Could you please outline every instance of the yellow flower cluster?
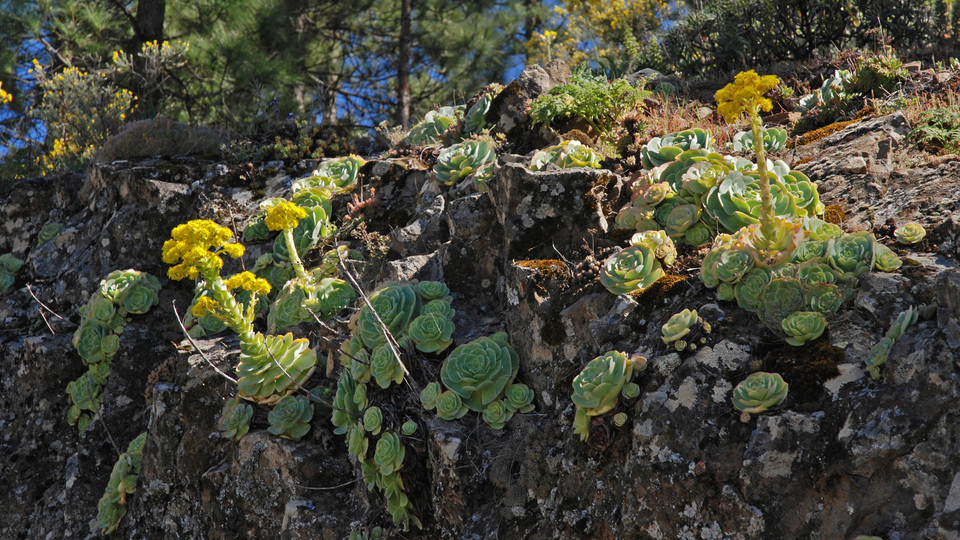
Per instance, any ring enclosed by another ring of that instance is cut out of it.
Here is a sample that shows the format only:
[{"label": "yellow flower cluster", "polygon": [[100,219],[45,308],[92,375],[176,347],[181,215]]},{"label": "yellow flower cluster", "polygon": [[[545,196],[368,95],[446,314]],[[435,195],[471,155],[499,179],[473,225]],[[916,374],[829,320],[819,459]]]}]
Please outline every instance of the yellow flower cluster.
[{"label": "yellow flower cluster", "polygon": [[296,227],[300,219],[306,217],[306,212],[294,203],[285,200],[269,209],[264,221],[270,230],[277,231],[284,229],[292,229]]},{"label": "yellow flower cluster", "polygon": [[195,280],[203,271],[218,272],[223,263],[219,255],[224,254],[236,259],[244,254],[244,246],[236,243],[225,244],[234,235],[230,230],[209,220],[193,220],[173,228],[170,239],[165,242],[162,249],[162,261],[173,266],[168,271],[169,279],[178,280],[188,277]]},{"label": "yellow flower cluster", "polygon": [[207,296],[200,296],[197,300],[191,310],[191,312],[196,318],[201,318],[212,312],[215,313],[222,306],[215,300]]},{"label": "yellow flower cluster", "polygon": [[759,76],[753,69],[736,75],[734,82],[717,91],[715,96],[718,103],[718,112],[725,118],[727,122],[734,123],[742,114],[746,113],[752,117],[758,115],[761,110],[768,111],[773,107],[771,101],[763,96],[767,92],[775,88],[780,82],[779,78],[773,75]]},{"label": "yellow flower cluster", "polygon": [[254,274],[248,271],[244,271],[228,278],[225,281],[226,288],[230,290],[240,289],[264,295],[270,294],[271,286],[264,278],[259,278]]},{"label": "yellow flower cluster", "polygon": [[11,94],[8,93],[2,89],[2,83],[0,83],[0,105],[8,103],[13,99]]}]

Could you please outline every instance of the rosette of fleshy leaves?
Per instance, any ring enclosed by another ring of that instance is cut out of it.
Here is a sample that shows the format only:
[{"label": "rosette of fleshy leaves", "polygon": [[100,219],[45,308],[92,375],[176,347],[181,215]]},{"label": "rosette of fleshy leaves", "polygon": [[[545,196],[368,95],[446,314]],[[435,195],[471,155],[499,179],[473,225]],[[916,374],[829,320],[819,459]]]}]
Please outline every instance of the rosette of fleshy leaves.
[{"label": "rosette of fleshy leaves", "polygon": [[422,120],[413,126],[405,139],[406,143],[412,146],[418,146],[435,144],[440,140],[441,136],[463,116],[464,106],[446,106],[434,111],[429,111]]},{"label": "rosette of fleshy leaves", "polygon": [[741,411],[740,420],[745,423],[749,421],[751,415],[758,414],[778,405],[786,398],[788,391],[788,385],[778,373],[754,372],[736,386],[733,391],[733,404],[736,410]]},{"label": "rosette of fleshy leaves", "polygon": [[339,351],[341,364],[349,371],[355,380],[362,383],[366,383],[371,378],[370,363],[370,352],[365,348],[361,339],[357,336],[352,336],[341,344]]},{"label": "rosette of fleshy leaves", "polygon": [[15,275],[19,270],[22,267],[23,261],[15,257],[11,253],[6,253],[0,256],[0,293],[6,290],[15,282]]},{"label": "rosette of fleshy leaves", "polygon": [[485,117],[490,108],[493,98],[493,93],[485,93],[471,106],[464,116],[463,127],[464,132],[471,133],[479,133],[487,126]]},{"label": "rosette of fleshy leaves", "polygon": [[98,504],[97,524],[101,529],[101,534],[108,535],[115,531],[126,512],[127,495],[132,494],[135,490],[139,475],[141,471],[142,453],[147,433],[143,432],[128,445],[127,451],[120,455],[111,472],[107,487]]},{"label": "rosette of fleshy leaves", "polygon": [[287,282],[297,276],[293,267],[288,261],[281,260],[272,253],[268,253],[259,257],[254,264],[253,273],[257,276],[264,279],[269,283],[271,290],[267,297],[270,300],[274,299],[279,293]]},{"label": "rosette of fleshy leaves", "polygon": [[313,416],[313,406],[307,397],[288,395],[277,402],[273,409],[268,415],[269,426],[268,431],[275,435],[296,441],[300,440],[310,429],[310,422]]},{"label": "rosette of fleshy leaves", "polygon": [[632,245],[612,255],[605,260],[600,271],[600,282],[609,291],[614,294],[628,294],[646,289],[659,279],[664,273],[660,262],[657,258],[654,250],[644,245]]},{"label": "rosette of fleshy leaves", "polygon": [[607,413],[615,407],[625,384],[629,383],[635,371],[642,371],[646,366],[646,358],[637,356],[628,357],[624,352],[611,351],[590,361],[574,379],[572,399],[576,407],[576,414],[574,422],[574,433],[579,434],[583,442],[589,439],[589,421],[591,417]]},{"label": "rosette of fleshy leaves", "polygon": [[442,184],[453,185],[464,178],[472,175],[476,184],[481,185],[491,176],[496,158],[495,146],[492,140],[485,138],[468,140],[451,146],[440,152],[434,171]]},{"label": "rosette of fleshy leaves", "polygon": [[387,388],[393,383],[399,384],[403,380],[404,372],[399,359],[391,346],[387,343],[382,343],[374,348],[369,356],[370,362],[370,374],[380,388]]},{"label": "rosette of fleshy leaves", "polygon": [[674,160],[682,151],[693,149],[711,150],[713,142],[712,135],[707,131],[700,128],[695,128],[675,133],[653,138],[641,148],[641,161],[644,169],[651,169]]},{"label": "rosette of fleshy leaves", "polygon": [[894,236],[900,243],[907,244],[913,244],[921,242],[927,233],[920,223],[910,222],[896,228],[894,231]]},{"label": "rosette of fleshy leaves", "polygon": [[267,321],[269,330],[275,332],[306,321],[313,321],[315,316],[321,319],[328,319],[352,304],[356,297],[354,290],[346,281],[336,278],[324,278],[316,281],[312,276],[306,280],[295,278],[287,282],[270,307]]},{"label": "rosette of fleshy leaves", "polygon": [[101,295],[110,300],[118,307],[118,311],[121,316],[125,316],[129,314],[145,314],[154,306],[159,303],[158,294],[161,288],[159,280],[150,274],[131,269],[114,271],[101,281],[99,291]]},{"label": "rosette of fleshy leaves", "polygon": [[462,399],[459,394],[450,390],[439,393],[436,402],[436,408],[438,417],[447,420],[455,420],[464,416],[470,409],[464,404]]},{"label": "rosette of fleshy leaves", "polygon": [[492,402],[502,397],[505,390],[514,381],[519,369],[519,355],[509,343],[506,333],[501,332],[488,337],[480,337],[453,350],[442,363],[441,370],[441,379],[445,386],[460,397],[464,405],[475,412],[481,412]]},{"label": "rosette of fleshy leaves", "polygon": [[358,386],[363,383],[358,383],[349,371],[343,371],[337,382],[337,389],[334,396],[331,420],[335,428],[333,433],[342,435],[347,433],[350,427],[360,423],[365,406],[357,403],[354,398]]},{"label": "rosette of fleshy leaves", "polygon": [[37,242],[38,246],[45,244],[60,234],[65,229],[62,223],[48,223],[42,227],[37,236]]},{"label": "rosette of fleshy leaves", "polygon": [[797,311],[784,318],[781,324],[783,330],[786,334],[786,342],[791,345],[796,346],[801,346],[808,341],[816,340],[827,327],[827,321],[823,314],[816,311]]},{"label": "rosette of fleshy leaves", "polygon": [[419,315],[409,324],[408,333],[416,348],[422,352],[433,353],[440,353],[452,344],[452,334],[455,328],[453,322],[442,313],[434,312]]},{"label": "rosette of fleshy leaves", "polygon": [[890,248],[877,242],[874,249],[874,269],[885,272],[894,272],[902,266],[903,262]]},{"label": "rosette of fleshy leaves", "polygon": [[224,437],[231,438],[238,441],[248,433],[253,413],[252,405],[242,402],[238,396],[226,402],[221,413],[218,423],[218,429]]},{"label": "rosette of fleshy leaves", "polygon": [[436,408],[440,396],[443,390],[439,382],[430,382],[424,387],[419,396],[422,407],[426,410],[432,410]]},{"label": "rosette of fleshy leaves", "polygon": [[[119,349],[119,336],[114,331],[116,327],[111,328],[90,317],[82,317],[80,326],[75,331],[72,342],[74,346],[85,365],[101,363],[109,363]],[[94,306],[86,305],[93,308],[113,305],[98,295],[94,296],[100,299]],[[123,327],[121,325],[118,330],[122,331]]]},{"label": "rosette of fleshy leaves", "polygon": [[794,313],[800,311],[805,311],[805,287],[800,281],[794,278],[785,277],[772,279],[764,288],[761,294],[757,313],[762,323],[769,328],[775,331],[783,330],[782,324],[785,319]]},{"label": "rosette of fleshy leaves", "polygon": [[502,429],[505,425],[512,417],[514,413],[506,404],[504,400],[496,400],[488,404],[481,413],[481,419],[493,429]]},{"label": "rosette of fleshy leaves", "polygon": [[265,220],[268,210],[274,206],[283,202],[285,199],[277,198],[270,198],[260,202],[258,211],[250,217],[242,233],[242,240],[250,242],[257,242],[265,240],[270,237],[273,231],[267,226]]},{"label": "rosette of fleshy leaves", "polygon": [[411,321],[419,315],[423,301],[416,289],[414,283],[408,282],[389,282],[380,286],[369,297],[369,305],[364,304],[357,317],[357,329],[365,347],[372,349],[378,345],[385,343],[387,339],[380,322],[384,324],[389,332],[400,342],[407,342],[407,329]]},{"label": "rosette of fleshy leaves", "polygon": [[695,325],[702,322],[696,310],[685,309],[670,317],[666,323],[661,328],[661,338],[664,344],[669,345],[672,343],[677,350],[683,350],[687,344],[683,338],[689,334]]},{"label": "rosette of fleshy leaves", "polygon": [[[785,129],[776,127],[761,128],[761,134],[765,151],[772,153],[782,150],[786,144],[788,134]],[[734,136],[733,143],[733,149],[738,152],[745,151],[752,151],[754,147],[753,135],[752,130],[739,132]]]},{"label": "rosette of fleshy leaves", "polygon": [[834,239],[829,248],[826,258],[827,263],[838,272],[838,277],[842,279],[855,279],[874,268],[876,249],[876,239],[871,233],[864,231],[845,234],[839,238]]},{"label": "rosette of fleshy leaves", "polygon": [[571,140],[537,151],[532,158],[529,167],[533,171],[541,170],[551,163],[563,169],[579,167],[600,168],[600,155],[578,141]]},{"label": "rosette of fleshy leaves", "polygon": [[[739,171],[729,171],[719,184],[711,188],[704,199],[704,211],[728,232],[733,233],[746,226],[760,222],[761,210],[760,182],[756,172],[743,173]],[[791,219],[796,217],[811,216],[822,210],[816,185],[798,171],[792,171],[779,161],[774,163],[767,175],[770,181],[770,186],[774,217]]]},{"label": "rosette of fleshy leaves", "polygon": [[102,384],[90,369],[76,380],[67,384],[66,391],[71,403],[66,415],[67,420],[70,425],[77,425],[80,432],[84,433],[91,423],[94,416],[100,409],[102,401]]},{"label": "rosette of fleshy leaves", "polygon": [[642,245],[653,251],[656,258],[661,260],[664,265],[670,266],[676,261],[677,251],[674,243],[665,230],[650,230],[636,233],[632,236],[629,242],[630,246],[635,246]]},{"label": "rosette of fleshy leaves", "polygon": [[747,169],[751,164],[746,160],[732,160],[720,154],[701,149],[688,149],[677,155],[674,159],[655,168],[651,173],[651,181],[658,183],[667,183],[678,196],[690,202],[702,197],[705,192],[700,185],[690,185],[688,189],[684,187],[685,179],[688,183],[695,177],[699,177],[700,183],[705,180],[714,184],[718,181],[721,174],[735,169]]},{"label": "rosette of fleshy leaves", "polygon": [[241,356],[237,367],[238,381],[238,395],[245,399],[266,405],[275,404],[308,380],[316,366],[316,354],[306,339],[294,339],[291,332],[281,336],[256,333],[248,340],[241,340]]},{"label": "rosette of fleshy leaves", "polygon": [[[332,192],[340,192],[352,190],[358,180],[360,168],[367,163],[361,157],[354,155],[350,155],[322,162],[314,172],[314,176],[323,179],[323,185],[310,187],[324,187],[329,186]],[[309,187],[301,183],[298,188],[305,187]],[[302,189],[293,189],[294,192],[298,192]]]},{"label": "rosette of fleshy leaves", "polygon": [[915,307],[912,306],[899,314],[893,322],[883,338],[872,348],[866,360],[867,366],[867,370],[873,379],[879,379],[880,375],[879,369],[881,365],[885,364],[888,358],[894,344],[906,331],[906,329],[917,321],[919,313]]},{"label": "rosette of fleshy leaves", "polygon": [[382,410],[378,407],[374,406],[368,408],[363,415],[363,425],[365,430],[373,435],[378,435],[381,430],[383,422],[383,417]]},{"label": "rosette of fleshy leaves", "polygon": [[832,316],[838,313],[846,299],[843,287],[832,283],[821,282],[809,285],[805,292],[805,308],[811,311],[817,312],[826,317]]},{"label": "rosette of fleshy leaves", "polygon": [[504,393],[504,403],[509,410],[516,413],[526,413],[531,412],[534,408],[533,400],[535,396],[534,391],[524,384],[515,383],[508,386]]}]

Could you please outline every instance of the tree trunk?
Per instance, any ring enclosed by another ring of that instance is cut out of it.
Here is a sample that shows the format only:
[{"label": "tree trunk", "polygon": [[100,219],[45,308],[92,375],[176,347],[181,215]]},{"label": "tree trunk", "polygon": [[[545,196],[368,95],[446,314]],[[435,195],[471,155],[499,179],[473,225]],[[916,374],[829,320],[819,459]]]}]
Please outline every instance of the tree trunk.
[{"label": "tree trunk", "polygon": [[409,77],[410,73],[411,29],[412,0],[401,0],[401,13],[399,43],[399,54],[397,74],[398,78],[398,122],[405,130],[410,126],[410,88]]},{"label": "tree trunk", "polygon": [[162,41],[165,10],[165,0],[139,0],[137,5],[136,20],[136,33],[140,46],[149,41]]}]

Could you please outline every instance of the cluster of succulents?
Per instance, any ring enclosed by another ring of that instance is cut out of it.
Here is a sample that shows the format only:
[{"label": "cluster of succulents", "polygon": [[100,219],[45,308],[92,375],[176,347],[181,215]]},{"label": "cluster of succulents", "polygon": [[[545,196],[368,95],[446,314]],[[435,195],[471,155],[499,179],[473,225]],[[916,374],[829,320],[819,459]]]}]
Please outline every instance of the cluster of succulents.
[{"label": "cluster of succulents", "polygon": [[158,279],[150,274],[133,270],[116,270],[105,277],[85,305],[80,308],[81,321],[73,337],[73,344],[87,370],[80,378],[67,384],[66,391],[72,401],[66,416],[70,425],[77,425],[81,433],[86,431],[100,407],[102,400],[102,387],[110,373],[110,365],[119,348],[119,337],[132,315],[145,314],[159,302],[158,295],[161,287]]},{"label": "cluster of succulents", "polygon": [[711,151],[713,144],[713,136],[707,131],[700,128],[694,128],[677,133],[664,135],[663,137],[654,137],[641,148],[640,157],[644,169],[650,170],[673,161],[678,155],[687,150],[702,150]]},{"label": "cluster of succulents", "polygon": [[803,113],[809,111],[818,106],[840,100],[847,95],[845,91],[845,86],[851,82],[852,74],[849,70],[835,70],[833,75],[825,79],[820,88],[812,93],[801,97],[795,111]]},{"label": "cluster of succulents", "polygon": [[[786,129],[775,127],[761,128],[761,134],[763,141],[764,151],[772,153],[778,152],[785,147],[788,135]],[[733,149],[738,152],[743,151],[748,151],[754,149],[753,131],[741,131],[734,136],[733,143]]]},{"label": "cluster of succulents", "polygon": [[6,253],[0,256],[0,293],[5,291],[15,282],[15,275],[19,270],[22,267],[23,261],[15,257],[11,253]]},{"label": "cluster of succulents", "polygon": [[880,366],[886,363],[892,348],[896,341],[905,333],[907,328],[916,322],[918,318],[918,312],[916,308],[912,306],[900,313],[891,325],[885,335],[871,350],[866,360],[867,366],[867,370],[873,379],[879,379],[880,375]]},{"label": "cluster of succulents", "polygon": [[311,176],[296,181],[292,188],[294,192],[298,192],[312,189],[325,191],[331,194],[352,191],[358,180],[360,168],[367,162],[355,154],[324,161],[313,172]]},{"label": "cluster of succulents", "polygon": [[778,373],[754,372],[734,388],[732,400],[736,410],[741,411],[740,422],[748,423],[751,415],[758,414],[778,405],[786,398],[788,391],[788,385]]},{"label": "cluster of succulents", "polygon": [[533,156],[529,166],[531,170],[538,171],[543,169],[549,164],[553,164],[561,168],[572,168],[577,167],[600,168],[601,156],[588,147],[575,140],[571,140],[537,151]]},{"label": "cluster of succulents", "polygon": [[147,433],[143,432],[130,442],[126,451],[120,455],[112,470],[105,492],[98,503],[97,524],[104,536],[115,532],[126,512],[127,496],[135,491],[142,464],[142,455]]},{"label": "cluster of succulents", "polygon": [[441,152],[434,170],[440,182],[445,185],[453,185],[465,178],[472,177],[475,185],[482,191],[486,181],[491,177],[496,159],[495,145],[490,138],[479,138],[465,141],[446,148]]},{"label": "cluster of succulents", "polygon": [[634,374],[644,370],[647,364],[646,358],[639,356],[628,357],[624,352],[611,351],[590,361],[580,373],[574,378],[572,399],[576,407],[576,413],[573,425],[574,431],[584,442],[589,439],[591,418],[605,414],[615,409],[621,395],[627,399],[636,398],[640,392],[639,385],[630,381]]},{"label": "cluster of succulents", "polygon": [[413,126],[406,137],[405,142],[412,146],[432,145],[438,143],[443,135],[449,128],[457,123],[464,116],[464,106],[446,106],[433,111],[429,111],[422,120]]},{"label": "cluster of succulents", "polygon": [[60,234],[65,229],[62,223],[51,222],[43,226],[39,232],[37,238],[37,245],[39,246],[48,242]]},{"label": "cluster of succulents", "polygon": [[[690,334],[699,325],[700,330],[704,333],[709,334],[712,326],[699,316],[696,310],[684,309],[670,317],[666,323],[661,327],[662,340],[665,345],[672,346],[678,351],[682,351],[686,349],[695,350],[697,346],[696,343],[690,342],[691,336],[696,337],[696,334]],[[705,343],[705,338],[701,337],[700,342]]]}]

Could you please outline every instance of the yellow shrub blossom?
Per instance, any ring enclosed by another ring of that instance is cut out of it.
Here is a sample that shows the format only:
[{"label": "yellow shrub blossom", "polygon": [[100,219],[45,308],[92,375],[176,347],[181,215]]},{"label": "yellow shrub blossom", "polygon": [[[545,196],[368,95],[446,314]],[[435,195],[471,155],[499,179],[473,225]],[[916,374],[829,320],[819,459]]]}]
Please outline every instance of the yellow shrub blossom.
[{"label": "yellow shrub blossom", "polygon": [[292,229],[296,227],[300,219],[306,217],[306,212],[294,203],[285,200],[269,209],[264,221],[270,230],[278,231],[284,229]]},{"label": "yellow shrub blossom", "polygon": [[204,272],[218,272],[222,265],[221,254],[225,254],[233,258],[241,257],[245,248],[240,244],[225,244],[234,235],[230,230],[209,220],[193,220],[173,228],[170,240],[166,241],[162,249],[162,258],[165,263],[173,265],[168,271],[168,275],[171,279],[178,280],[188,277],[194,279]]},{"label": "yellow shrub blossom", "polygon": [[212,312],[215,314],[217,310],[221,307],[217,301],[207,296],[200,296],[197,300],[191,310],[191,312],[196,318],[201,318]]},{"label": "yellow shrub blossom", "polygon": [[230,290],[240,289],[265,295],[269,294],[271,288],[269,283],[264,278],[259,278],[254,274],[248,271],[245,271],[225,279],[226,288]]},{"label": "yellow shrub blossom", "polygon": [[763,96],[767,92],[775,88],[780,82],[779,78],[773,75],[759,76],[753,69],[736,75],[734,82],[727,85],[722,89],[716,92],[715,96],[718,103],[718,112],[725,118],[727,122],[734,123],[742,114],[746,113],[752,117],[758,115],[760,111],[769,111],[772,107],[771,101]]},{"label": "yellow shrub blossom", "polygon": [[0,105],[7,103],[9,103],[13,99],[11,94],[8,93],[2,89],[2,83],[0,83]]}]

